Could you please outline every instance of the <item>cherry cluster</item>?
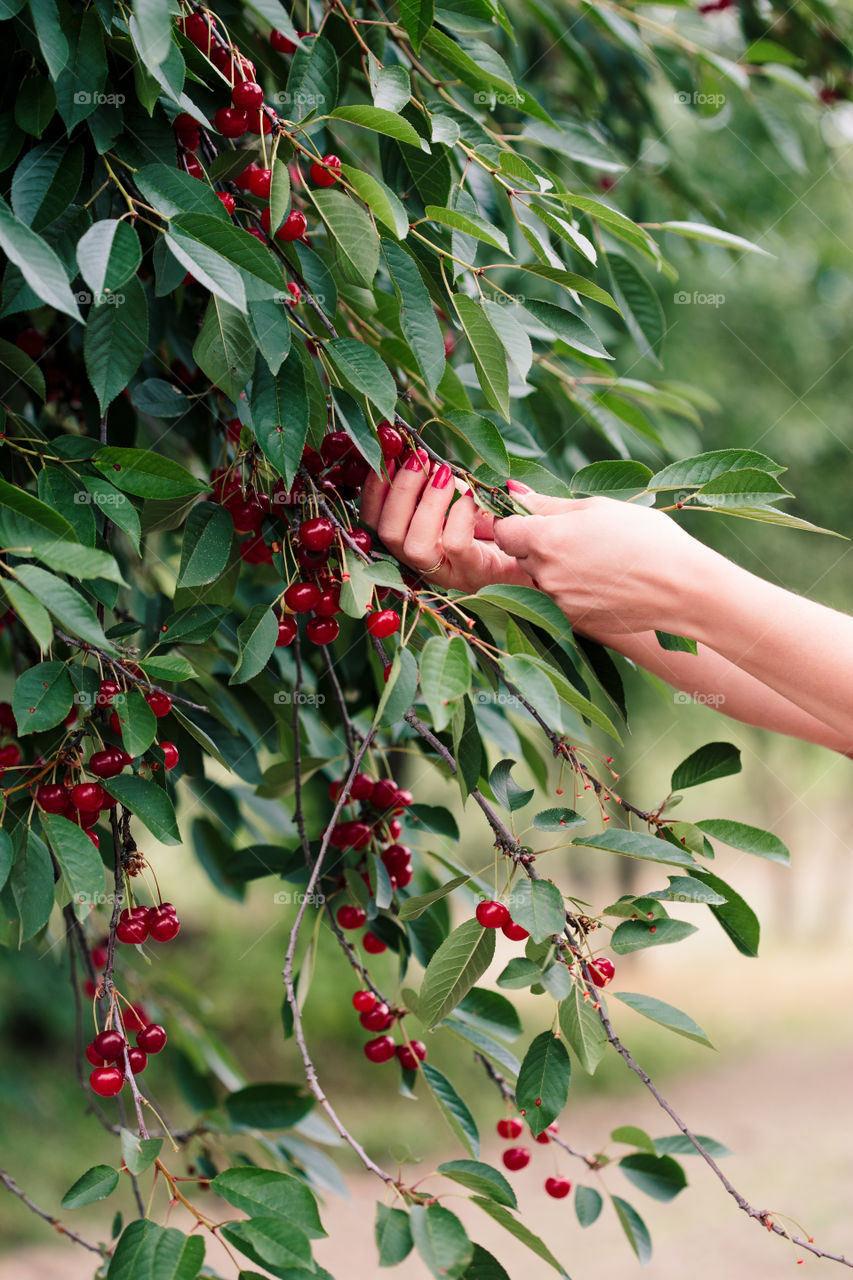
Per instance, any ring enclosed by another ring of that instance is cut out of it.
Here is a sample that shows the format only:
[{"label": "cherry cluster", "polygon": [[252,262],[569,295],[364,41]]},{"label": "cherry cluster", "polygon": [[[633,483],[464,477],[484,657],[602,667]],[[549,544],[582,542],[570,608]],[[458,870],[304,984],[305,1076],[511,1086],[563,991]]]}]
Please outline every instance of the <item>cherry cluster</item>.
[{"label": "cherry cluster", "polygon": [[[531,1150],[524,1146],[513,1146],[506,1149],[502,1155],[503,1164],[509,1170],[515,1172],[527,1167],[531,1159]],[[523,1132],[523,1122],[516,1117],[508,1117],[499,1121],[496,1126],[498,1134],[503,1140],[516,1141]],[[562,1199],[569,1195],[573,1185],[570,1180],[559,1176],[550,1176],[545,1181],[544,1186],[547,1194],[556,1199]],[[535,1138],[536,1143],[544,1145],[549,1144],[551,1140],[559,1131],[556,1120]]]},{"label": "cherry cluster", "polygon": [[426,1047],[421,1040],[408,1040],[398,1044],[387,1031],[399,1021],[407,1011],[391,1007],[369,990],[359,990],[352,996],[352,1005],[359,1014],[360,1023],[366,1030],[386,1033],[375,1037],[364,1045],[364,1052],[369,1061],[376,1064],[384,1063],[396,1057],[404,1070],[416,1070],[427,1057]]},{"label": "cherry cluster", "polygon": [[529,932],[520,925],[512,921],[510,912],[506,905],[496,900],[484,900],[479,903],[476,909],[476,919],[484,928],[493,929],[500,929],[505,936],[514,941],[521,941],[529,938]]},{"label": "cherry cluster", "polygon": [[90,1074],[90,1086],[97,1095],[104,1097],[115,1097],[122,1089],[127,1077],[127,1069],[135,1077],[146,1069],[149,1055],[154,1055],[162,1051],[167,1041],[166,1031],[160,1024],[148,1023],[137,1028],[135,1046],[130,1046],[121,1030],[108,1028],[98,1033],[86,1049],[87,1061],[95,1067]]},{"label": "cherry cluster", "polygon": [[161,902],[156,906],[147,907],[143,905],[122,909],[116,929],[116,936],[119,941],[130,944],[142,944],[149,938],[158,942],[169,942],[176,937],[180,929],[180,924],[174,904]]}]

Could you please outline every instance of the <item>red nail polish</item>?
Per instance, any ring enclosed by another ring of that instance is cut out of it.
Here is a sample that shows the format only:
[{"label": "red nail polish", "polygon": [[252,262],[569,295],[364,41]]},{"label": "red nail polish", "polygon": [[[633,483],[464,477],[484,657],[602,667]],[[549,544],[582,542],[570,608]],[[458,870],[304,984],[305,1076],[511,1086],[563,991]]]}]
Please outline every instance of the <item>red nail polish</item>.
[{"label": "red nail polish", "polygon": [[514,479],[507,479],[506,486],[510,492],[523,493],[530,493],[532,490],[526,485]]},{"label": "red nail polish", "polygon": [[443,463],[437,470],[434,475],[431,483],[433,487],[440,490],[445,488],[449,482],[452,474],[449,466]]},{"label": "red nail polish", "polygon": [[406,470],[413,471],[424,470],[429,456],[422,450],[414,450],[409,453],[404,464]]}]

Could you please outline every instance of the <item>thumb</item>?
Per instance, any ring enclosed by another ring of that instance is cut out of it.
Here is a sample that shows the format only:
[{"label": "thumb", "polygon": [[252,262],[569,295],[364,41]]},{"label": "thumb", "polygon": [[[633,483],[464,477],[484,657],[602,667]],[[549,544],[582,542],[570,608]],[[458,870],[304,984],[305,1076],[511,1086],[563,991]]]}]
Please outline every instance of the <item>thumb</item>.
[{"label": "thumb", "polygon": [[574,506],[574,502],[570,499],[558,498],[540,494],[521,482],[514,479],[510,479],[505,483],[510,495],[527,508],[531,513],[539,515],[552,515],[563,514]]},{"label": "thumb", "polygon": [[526,558],[539,542],[542,535],[542,518],[535,515],[525,516],[516,515],[494,520],[493,537],[499,548],[507,554],[516,558]]}]

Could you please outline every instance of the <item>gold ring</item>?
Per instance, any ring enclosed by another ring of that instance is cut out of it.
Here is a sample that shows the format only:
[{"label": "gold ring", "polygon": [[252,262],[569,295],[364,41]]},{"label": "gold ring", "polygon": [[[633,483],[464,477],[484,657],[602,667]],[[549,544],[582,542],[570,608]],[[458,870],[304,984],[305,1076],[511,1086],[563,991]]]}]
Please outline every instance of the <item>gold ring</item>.
[{"label": "gold ring", "polygon": [[444,552],[442,552],[440,559],[433,567],[420,570],[420,574],[427,575],[432,574],[438,571],[446,562],[446,556]]}]

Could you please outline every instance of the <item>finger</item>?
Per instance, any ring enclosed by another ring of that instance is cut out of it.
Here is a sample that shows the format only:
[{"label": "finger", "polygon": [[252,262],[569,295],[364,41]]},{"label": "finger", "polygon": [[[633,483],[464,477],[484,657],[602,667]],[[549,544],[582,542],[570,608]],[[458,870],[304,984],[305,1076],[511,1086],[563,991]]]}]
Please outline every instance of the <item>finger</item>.
[{"label": "finger", "polygon": [[375,529],[388,549],[398,558],[403,559],[403,545],[419,498],[429,478],[429,458],[424,450],[411,451],[403,458],[386,497]]},{"label": "finger", "polygon": [[510,478],[505,484],[508,490],[513,497],[533,514],[544,515],[564,514],[568,510],[575,506],[574,500],[552,497],[540,494],[521,482]]},{"label": "finger", "polygon": [[546,535],[543,527],[547,518],[543,516],[533,515],[529,516],[512,516],[495,520],[493,528],[494,540],[500,549],[509,555],[520,558],[531,555],[544,540]]},{"label": "finger", "polygon": [[452,481],[453,477],[449,466],[441,464],[433,472],[429,481],[423,489],[409,524],[403,547],[403,558],[405,562],[422,571],[432,569],[443,553],[442,539],[445,516],[456,491]]},{"label": "finger", "polygon": [[496,517],[492,514],[477,508],[474,519],[474,537],[479,540],[488,541],[494,541],[494,526]]},{"label": "finger", "polygon": [[452,565],[461,561],[470,553],[473,544],[476,515],[476,507],[473,497],[467,494],[457,501],[451,509],[446,521],[442,538],[443,547]]},{"label": "finger", "polygon": [[396,471],[396,463],[392,460],[387,463],[387,474],[371,471],[364,482],[360,506],[360,513],[362,521],[373,529],[377,527],[382,509]]}]

